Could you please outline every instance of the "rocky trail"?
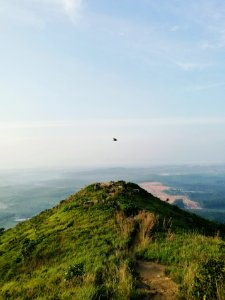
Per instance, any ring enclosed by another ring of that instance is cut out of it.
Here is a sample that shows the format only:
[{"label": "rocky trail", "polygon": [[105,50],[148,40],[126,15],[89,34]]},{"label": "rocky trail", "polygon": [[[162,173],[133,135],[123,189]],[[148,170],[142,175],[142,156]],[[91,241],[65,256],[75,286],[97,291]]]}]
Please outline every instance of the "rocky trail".
[{"label": "rocky trail", "polygon": [[138,260],[136,266],[136,270],[139,274],[140,278],[139,287],[139,291],[145,295],[143,299],[144,300],[177,300],[178,288],[177,284],[165,275],[165,266],[156,263]]}]

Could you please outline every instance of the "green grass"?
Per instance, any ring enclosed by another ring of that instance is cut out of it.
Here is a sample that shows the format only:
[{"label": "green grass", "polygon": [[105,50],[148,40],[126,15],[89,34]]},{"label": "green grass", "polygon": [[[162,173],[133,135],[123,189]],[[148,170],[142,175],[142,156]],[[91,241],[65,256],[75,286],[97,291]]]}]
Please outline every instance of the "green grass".
[{"label": "green grass", "polygon": [[183,233],[171,234],[167,237],[156,236],[146,249],[141,249],[137,251],[137,257],[152,261],[156,261],[167,266],[167,272],[176,282],[182,286],[182,292],[186,297],[192,295],[191,288],[194,284],[198,269],[208,261],[212,260],[215,261],[221,261],[225,268],[225,242],[221,239],[217,237],[208,237],[195,233]]},{"label": "green grass", "polygon": [[[119,279],[121,270],[128,264],[125,253],[127,239],[122,237],[119,233],[114,216],[116,208],[111,205],[110,199],[105,203],[107,195],[104,188],[94,192],[92,187],[88,187],[51,210],[46,211],[28,221],[21,223],[14,228],[8,230],[1,235],[0,246],[0,281],[3,299],[24,299],[50,297],[54,299],[91,299],[96,295],[101,294],[107,296],[112,292],[119,297],[122,292],[118,290],[120,281]],[[65,275],[71,265],[75,265],[80,263],[84,265],[84,274],[67,280]],[[101,275],[101,282],[96,285],[95,280]],[[128,279],[129,277],[129,268],[127,267]],[[88,203],[90,196],[92,203]]]},{"label": "green grass", "polygon": [[193,283],[197,282],[198,272],[207,261],[211,260],[224,262],[225,252],[225,245],[223,240],[217,236],[218,230],[223,237],[224,227],[188,213],[161,201],[132,183],[127,183],[120,181],[112,184],[94,184],[87,187],[50,210],[45,211],[31,219],[19,224],[15,227],[0,234],[0,279],[1,299],[107,299],[133,299],[135,294],[136,279],[133,267],[136,255],[145,259],[157,261],[167,265],[167,271],[181,286],[181,293],[195,297],[193,290]]}]

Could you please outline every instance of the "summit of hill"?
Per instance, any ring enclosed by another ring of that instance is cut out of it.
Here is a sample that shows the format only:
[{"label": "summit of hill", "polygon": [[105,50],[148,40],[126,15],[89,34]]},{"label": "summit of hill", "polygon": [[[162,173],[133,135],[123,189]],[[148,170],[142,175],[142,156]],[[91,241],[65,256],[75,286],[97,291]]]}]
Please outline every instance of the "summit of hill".
[{"label": "summit of hill", "polygon": [[101,299],[167,299],[163,293],[153,287],[151,282],[143,282],[140,266],[151,263],[158,264],[160,272],[164,271],[165,279],[172,280],[177,288],[177,298],[190,299],[224,299],[225,261],[225,226],[207,220],[164,202],[149,193],[136,184],[122,181],[115,182],[94,183],[67,198],[51,209],[46,210],[34,217],[6,231],[2,230],[0,234],[0,281],[1,299]]}]

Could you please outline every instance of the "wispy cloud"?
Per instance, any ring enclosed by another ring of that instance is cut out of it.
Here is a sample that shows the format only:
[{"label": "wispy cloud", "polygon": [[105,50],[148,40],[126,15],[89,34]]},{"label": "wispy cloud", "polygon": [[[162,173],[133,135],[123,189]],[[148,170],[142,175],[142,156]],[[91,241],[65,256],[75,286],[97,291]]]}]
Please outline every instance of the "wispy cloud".
[{"label": "wispy cloud", "polygon": [[83,9],[83,0],[29,0],[21,0],[19,4],[14,0],[1,3],[0,10],[0,15],[2,19],[9,19],[12,21],[20,22],[40,28],[43,28],[48,20],[60,17],[58,16],[65,16],[71,20],[72,22],[76,22],[80,17]]},{"label": "wispy cloud", "polygon": [[170,117],[166,118],[159,118],[137,119],[139,118],[131,119],[104,119],[100,120],[98,119],[94,119],[71,121],[44,121],[22,122],[0,122],[0,130],[11,129],[41,129],[50,128],[54,129],[61,128],[77,127],[82,128],[92,128],[96,127],[102,128],[113,127],[111,128],[132,127],[142,127],[168,125],[204,125],[225,124],[225,117]]},{"label": "wispy cloud", "polygon": [[203,85],[199,85],[193,86],[188,88],[188,91],[201,91],[211,89],[220,87],[224,87],[225,85],[225,83],[223,82],[220,82],[216,83],[212,83]]},{"label": "wispy cloud", "polygon": [[1,3],[0,10],[0,17],[2,22],[5,20],[10,21],[11,24],[13,22],[25,24],[31,26],[41,29],[44,27],[45,23],[43,18],[38,15],[35,11],[31,9],[27,6],[24,6],[23,3],[20,5],[18,5],[14,2],[8,2],[8,1],[4,3]]},{"label": "wispy cloud", "polygon": [[189,16],[193,24],[195,24],[198,29],[203,33],[205,38],[202,42],[200,46],[203,50],[213,50],[225,47],[225,20],[224,16],[225,12],[225,5],[224,1],[216,0],[200,0],[197,5],[195,1],[191,6],[195,9],[190,9],[191,14]]},{"label": "wispy cloud", "polygon": [[57,10],[60,11],[60,10],[65,12],[67,16],[68,16],[74,20],[74,19],[79,17],[82,9],[83,7],[83,0],[32,0],[32,2],[38,4],[44,9],[47,7],[55,11]]},{"label": "wispy cloud", "polygon": [[83,7],[83,1],[81,0],[63,0],[63,6],[66,13],[73,21],[77,20],[80,16],[81,11]]},{"label": "wispy cloud", "polygon": [[181,68],[182,70],[187,71],[203,70],[203,69],[213,66],[213,64],[211,63],[203,63],[197,62],[199,63],[189,62],[176,62],[177,66]]},{"label": "wispy cloud", "polygon": [[172,32],[176,32],[180,30],[180,26],[176,25],[175,25],[171,27],[170,30]]},{"label": "wispy cloud", "polygon": [[[210,9],[205,8],[205,2],[200,0],[198,4],[197,1],[183,2],[178,5],[176,0],[171,0],[172,3],[168,4],[166,0],[160,0],[158,5],[153,1],[147,1],[150,7],[149,11],[157,11],[160,6],[162,15],[171,16],[165,21],[157,22],[153,15],[150,22],[146,23],[138,22],[128,19],[116,17],[113,14],[109,15],[97,14],[89,20],[95,31],[101,31],[108,34],[108,37],[115,39],[119,37],[115,47],[119,44],[120,50],[125,49],[127,56],[137,60],[146,65],[161,65],[170,67],[175,65],[185,72],[198,71],[204,70],[213,66],[217,61],[217,56],[214,60],[213,53],[204,51],[207,48],[212,49],[216,46],[214,40],[219,40],[222,46],[222,33],[218,31],[214,37],[214,33],[218,28],[216,24],[222,24],[222,20],[215,20],[213,16],[210,17],[211,26],[214,26],[212,31],[210,24],[207,24],[207,16],[210,15]],[[214,12],[214,16],[216,13],[216,7],[213,6]],[[207,2],[211,0],[204,0]]]}]

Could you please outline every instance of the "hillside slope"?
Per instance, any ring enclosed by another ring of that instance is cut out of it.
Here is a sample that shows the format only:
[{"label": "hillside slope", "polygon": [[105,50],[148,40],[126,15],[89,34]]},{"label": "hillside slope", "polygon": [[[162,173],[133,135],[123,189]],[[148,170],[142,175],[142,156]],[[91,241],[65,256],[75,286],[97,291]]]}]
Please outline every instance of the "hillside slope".
[{"label": "hillside slope", "polygon": [[[183,211],[176,207],[163,202],[148,193],[135,184],[121,181],[108,183],[96,183],[89,186],[65,200],[55,207],[40,214],[2,233],[0,237],[0,279],[1,299],[143,299],[142,292],[138,290],[138,275],[135,269],[135,258],[160,262],[167,266],[166,271],[180,286],[180,294],[189,299],[202,299],[206,292],[205,299],[222,299],[223,290],[225,254],[225,244],[222,238],[225,233],[224,227]],[[205,272],[211,273],[212,281],[209,290],[203,289]],[[215,295],[214,288],[215,283],[218,290]]]}]

